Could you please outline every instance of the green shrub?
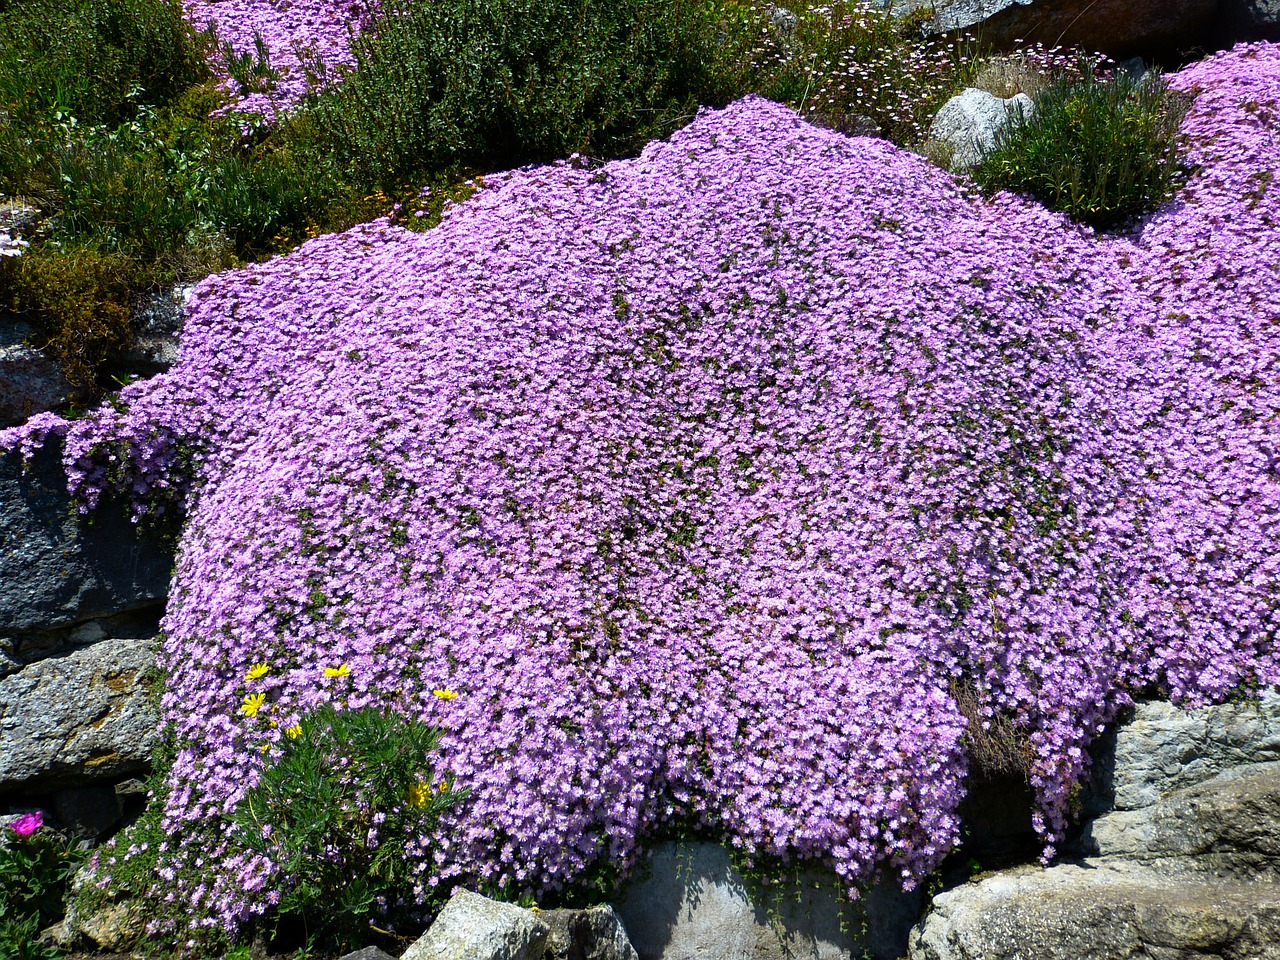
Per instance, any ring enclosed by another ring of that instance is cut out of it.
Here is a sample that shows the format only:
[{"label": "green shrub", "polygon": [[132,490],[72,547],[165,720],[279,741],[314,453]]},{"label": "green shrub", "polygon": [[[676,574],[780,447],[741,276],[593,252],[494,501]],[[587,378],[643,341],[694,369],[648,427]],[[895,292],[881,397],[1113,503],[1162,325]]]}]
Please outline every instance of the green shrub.
[{"label": "green shrub", "polygon": [[1109,79],[1100,79],[1090,64],[1084,64],[1075,78],[1060,78],[1035,96],[1036,110],[1033,119],[1008,126],[998,138],[996,146],[971,173],[988,191],[1007,190],[1029,194],[1050,208],[1097,228],[1113,227],[1138,214],[1152,210],[1171,195],[1180,180],[1178,130],[1189,103],[1169,91],[1162,77],[1150,75],[1138,82],[1122,72]]},{"label": "green shrub", "polygon": [[12,120],[44,116],[56,108],[88,123],[116,123],[130,116],[138,103],[162,104],[207,75],[206,42],[197,36],[183,16],[180,0],[8,0],[0,5],[0,114]]},{"label": "green shrub", "polygon": [[719,10],[734,52],[723,60],[736,71],[736,82],[744,88],[789,105],[813,121],[852,133],[877,132],[901,146],[914,146],[922,141],[932,118],[944,101],[965,85],[973,73],[977,46],[968,38],[927,38],[920,33],[922,16],[900,19],[889,12],[846,0],[833,3],[806,0],[785,4],[792,17],[779,14],[773,5],[756,0],[748,4],[731,4]]},{"label": "green shrub", "polygon": [[699,103],[722,103],[739,91],[721,88],[716,64],[722,50],[714,19],[700,0],[620,0],[606,4],[586,0],[389,0],[353,46],[357,65],[349,77],[311,104],[318,146],[366,183],[384,184],[415,174],[462,166],[495,169],[579,153],[612,158],[638,149],[646,140],[665,135],[694,114]]},{"label": "green shrub", "polygon": [[[291,881],[281,892],[278,913],[282,919],[298,918],[318,942],[352,948],[368,943],[372,921],[396,923],[430,907],[413,896],[414,877],[405,856],[405,842],[431,829],[440,815],[465,795],[449,778],[437,779],[429,760],[438,742],[440,731],[417,720],[372,708],[343,711],[326,704],[287,730],[258,783],[238,806],[234,816],[240,842],[276,863]],[[246,709],[259,710],[249,696]]]},{"label": "green shrub", "polygon": [[13,309],[31,313],[44,339],[39,343],[47,355],[61,363],[67,380],[81,391],[82,398],[93,395],[97,372],[109,354],[128,344],[132,336],[129,324],[129,282],[133,268],[129,259],[119,254],[105,253],[90,247],[62,249],[47,246],[33,249],[0,265],[0,300]]}]

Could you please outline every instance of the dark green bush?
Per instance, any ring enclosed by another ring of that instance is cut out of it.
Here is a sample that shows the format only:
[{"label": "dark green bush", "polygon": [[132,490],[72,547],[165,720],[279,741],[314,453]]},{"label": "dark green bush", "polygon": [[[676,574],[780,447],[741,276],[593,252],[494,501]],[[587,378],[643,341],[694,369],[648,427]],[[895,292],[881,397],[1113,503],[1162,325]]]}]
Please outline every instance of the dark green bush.
[{"label": "dark green bush", "polygon": [[[405,842],[430,830],[443,812],[467,794],[448,778],[438,778],[430,764],[440,731],[415,719],[372,708],[343,711],[326,704],[286,730],[278,751],[234,813],[240,841],[273,861],[291,881],[281,892],[278,910],[281,919],[300,919],[317,942],[353,949],[370,941],[371,922],[396,923],[431,906],[413,898],[414,877],[405,852]],[[247,697],[242,711],[257,713],[266,697]]]},{"label": "dark green bush", "polygon": [[129,117],[138,103],[162,104],[208,75],[204,42],[183,18],[180,0],[8,0],[0,5],[0,114],[12,120],[47,115],[55,107],[85,123],[115,123]]},{"label": "dark green bush", "polygon": [[702,0],[445,0],[425,2],[389,0],[354,45],[357,65],[347,80],[311,104],[314,145],[364,181],[382,184],[412,174],[460,166],[494,169],[579,153],[610,158],[638,149],[646,140],[665,135],[694,114],[699,103],[722,103],[739,91],[722,87],[716,64],[723,51],[716,24]]},{"label": "dark green bush", "polygon": [[1181,178],[1177,133],[1189,103],[1168,90],[1163,77],[1149,74],[1139,82],[1122,72],[1111,78],[1099,78],[1091,65],[1085,64],[1077,78],[1059,78],[1035,97],[1036,109],[1033,119],[1005,128],[995,147],[971,173],[988,191],[1003,190],[1030,194],[1048,207],[1097,228],[1115,227],[1133,216],[1150,211],[1170,196]]}]

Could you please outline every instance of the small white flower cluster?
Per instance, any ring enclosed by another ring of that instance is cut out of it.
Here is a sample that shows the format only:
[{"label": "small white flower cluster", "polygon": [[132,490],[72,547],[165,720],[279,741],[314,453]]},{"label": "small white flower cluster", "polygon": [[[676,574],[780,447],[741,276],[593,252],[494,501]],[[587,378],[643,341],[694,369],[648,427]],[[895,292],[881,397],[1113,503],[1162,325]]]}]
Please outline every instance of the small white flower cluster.
[{"label": "small white flower cluster", "polygon": [[25,248],[29,245],[28,242],[20,237],[15,237],[5,230],[0,230],[0,257],[13,257],[20,256]]}]

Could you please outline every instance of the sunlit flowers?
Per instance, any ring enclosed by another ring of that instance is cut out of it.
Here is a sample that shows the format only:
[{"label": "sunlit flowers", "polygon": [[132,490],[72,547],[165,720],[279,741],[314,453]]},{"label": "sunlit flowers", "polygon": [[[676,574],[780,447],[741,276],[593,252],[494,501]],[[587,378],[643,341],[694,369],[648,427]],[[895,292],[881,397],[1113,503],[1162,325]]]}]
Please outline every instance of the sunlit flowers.
[{"label": "sunlit flowers", "polygon": [[[930,873],[960,837],[967,725],[952,689],[963,682],[985,717],[1004,717],[1024,739],[1046,850],[1063,835],[1090,744],[1137,690],[1197,703],[1278,680],[1280,513],[1274,426],[1280,419],[1280,326],[1270,322],[1280,278],[1280,190],[1262,188],[1280,164],[1280,148],[1257,113],[1280,111],[1280,50],[1260,44],[1190,67],[1173,82],[1202,90],[1185,124],[1197,168],[1179,200],[1122,236],[1093,235],[1020,198],[974,196],[947,173],[884,143],[811,127],[785,108],[753,98],[713,112],[635,157],[588,170],[566,163],[500,175],[427,234],[378,221],[203,282],[195,292],[178,365],[88,418],[6,434],[15,446],[60,429],[72,484],[87,504],[119,483],[147,510],[176,492],[194,492],[164,625],[164,717],[178,733],[165,810],[178,862],[201,857],[203,876],[164,892],[193,902],[193,926],[233,930],[267,905],[236,891],[239,861],[218,825],[264,764],[255,747],[287,736],[225,717],[245,693],[236,663],[273,663],[271,698],[282,724],[320,703],[409,713],[445,728],[431,772],[470,791],[408,852],[434,882],[564,892],[602,865],[632,870],[650,837],[690,826],[743,852],[830,866],[850,890],[883,875],[911,885]],[[441,677],[467,692],[443,707]]]},{"label": "sunlit flowers", "polygon": [[240,706],[239,712],[247,717],[253,718],[257,715],[264,705],[266,700],[266,694],[262,693],[254,693],[246,696]]},{"label": "sunlit flowers", "polygon": [[260,662],[255,664],[250,667],[245,676],[246,681],[251,682],[257,681],[267,675],[270,671],[269,665]]},{"label": "sunlit flowers", "polygon": [[459,696],[456,692],[446,689],[433,689],[432,694],[438,699],[444,701],[450,701],[455,699]]}]

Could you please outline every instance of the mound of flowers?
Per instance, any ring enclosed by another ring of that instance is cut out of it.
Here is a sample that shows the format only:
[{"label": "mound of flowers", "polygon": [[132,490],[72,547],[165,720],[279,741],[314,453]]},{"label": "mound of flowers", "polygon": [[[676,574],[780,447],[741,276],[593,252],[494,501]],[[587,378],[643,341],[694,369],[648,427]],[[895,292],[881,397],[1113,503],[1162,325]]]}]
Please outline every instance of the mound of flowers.
[{"label": "mound of flowers", "polygon": [[229,816],[301,716],[320,703],[389,707],[444,728],[439,767],[471,792],[410,848],[423,887],[481,882],[542,896],[614,867],[624,875],[654,836],[693,831],[721,838],[751,857],[828,863],[854,889],[884,875],[913,885],[957,842],[969,727],[1005,717],[1019,733],[1050,856],[1093,737],[1137,693],[1201,702],[1276,680],[1280,374],[1275,112],[1280,101],[1280,49],[1258,44],[1194,65],[1174,81],[1200,93],[1185,126],[1198,167],[1179,200],[1126,237],[1098,237],[1017,197],[984,201],[911,153],[809,126],[788,109],[754,98],[711,113],[635,158],[588,170],[570,162],[503,175],[424,235],[381,222],[311,241],[289,256],[205,280],[193,299],[178,365],[84,421],[36,420],[0,440],[29,446],[60,432],[73,487],[89,506],[111,488],[133,497],[142,513],[183,506],[186,525],[165,623],[163,711],[176,739],[158,894],[185,902],[195,923],[236,929],[291,879],[239,844]]},{"label": "mound of flowers", "polygon": [[328,73],[355,66],[355,59],[350,48],[351,33],[358,30],[367,11],[362,0],[183,0],[188,19],[199,30],[213,26],[225,48],[219,55],[224,61],[227,48],[235,56],[257,61],[263,72],[260,88],[248,89],[236,79],[227,80],[237,111],[259,114],[271,121],[298,104],[309,91],[307,69]]}]

